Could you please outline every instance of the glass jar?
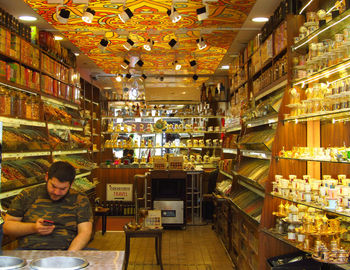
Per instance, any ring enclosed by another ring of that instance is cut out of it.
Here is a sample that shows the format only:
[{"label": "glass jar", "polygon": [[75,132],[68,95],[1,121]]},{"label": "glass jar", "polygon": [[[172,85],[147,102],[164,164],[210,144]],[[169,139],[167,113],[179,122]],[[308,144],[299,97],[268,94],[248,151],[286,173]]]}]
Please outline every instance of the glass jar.
[{"label": "glass jar", "polygon": [[18,94],[16,92],[12,91],[10,93],[10,116],[15,117],[19,114],[17,114],[18,112]]},{"label": "glass jar", "polygon": [[32,119],[35,120],[39,120],[40,116],[39,118],[40,113],[39,115],[40,99],[40,97],[34,97],[32,101]]},{"label": "glass jar", "polygon": [[9,116],[10,114],[10,96],[7,91],[6,88],[0,86],[0,115]]},{"label": "glass jar", "polygon": [[32,109],[33,97],[29,97],[28,99],[27,97],[26,104],[26,111],[25,118],[28,119],[32,119]]},{"label": "glass jar", "polygon": [[21,93],[20,95],[19,93],[18,100],[18,109],[17,116],[20,118],[26,118],[26,104],[27,96],[25,94]]}]

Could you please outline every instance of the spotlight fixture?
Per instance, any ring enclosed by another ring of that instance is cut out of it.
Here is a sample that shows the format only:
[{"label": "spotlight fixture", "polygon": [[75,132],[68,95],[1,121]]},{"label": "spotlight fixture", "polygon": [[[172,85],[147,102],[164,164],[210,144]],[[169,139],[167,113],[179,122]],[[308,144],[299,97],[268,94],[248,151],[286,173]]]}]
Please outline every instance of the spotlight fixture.
[{"label": "spotlight fixture", "polygon": [[127,50],[129,51],[132,47],[134,44],[134,43],[129,37],[126,42],[126,43],[123,44],[123,47]]},{"label": "spotlight fixture", "polygon": [[168,8],[167,13],[173,23],[176,23],[181,20],[182,17],[174,7],[172,5],[171,9],[169,9]]},{"label": "spotlight fixture", "polygon": [[200,38],[196,40],[197,44],[199,50],[202,50],[206,48],[207,46],[207,45],[204,39],[202,38],[204,37],[200,37]]},{"label": "spotlight fixture", "polygon": [[60,41],[58,40],[63,40],[63,37],[61,36],[56,35],[54,36],[54,40]]},{"label": "spotlight fixture", "polygon": [[193,67],[197,65],[196,60],[192,60],[191,62],[190,60],[190,66]]},{"label": "spotlight fixture", "polygon": [[146,43],[146,44],[143,45],[143,48],[148,51],[151,51],[154,44],[154,41],[150,39],[148,39]]},{"label": "spotlight fixture", "polygon": [[93,19],[94,16],[96,12],[93,10],[89,8],[87,8],[83,14],[82,16],[82,20],[87,23],[92,23]]},{"label": "spotlight fixture", "polygon": [[181,67],[181,63],[180,65],[176,59],[174,62],[175,70],[180,70],[182,66]]},{"label": "spotlight fixture", "polygon": [[122,80],[122,77],[119,73],[116,77],[116,81],[119,82],[123,81]]},{"label": "spotlight fixture", "polygon": [[132,76],[129,72],[127,75],[126,73],[126,78],[130,79]]},{"label": "spotlight fixture", "polygon": [[67,23],[70,15],[70,11],[68,9],[62,8],[60,11],[59,8],[63,6],[62,5],[58,5],[56,8],[56,15],[57,19],[60,23],[65,24]]},{"label": "spotlight fixture", "polygon": [[197,9],[196,11],[197,13],[197,17],[199,21],[201,21],[207,19],[209,16],[209,7],[207,4],[202,7]]},{"label": "spotlight fixture", "polygon": [[103,52],[107,47],[109,43],[108,39],[104,37],[105,38],[102,38],[98,46]]},{"label": "spotlight fixture", "polygon": [[146,78],[147,80],[147,76],[144,74],[142,74],[141,77],[142,78],[145,80]]},{"label": "spotlight fixture", "polygon": [[269,21],[269,18],[265,17],[256,17],[251,20],[254,22],[265,22]]},{"label": "spotlight fixture", "polygon": [[198,77],[197,73],[196,75],[195,73],[192,78],[193,78],[194,81],[197,81]]},{"label": "spotlight fixture", "polygon": [[132,11],[128,8],[124,10],[122,10],[124,11],[119,14],[118,15],[121,21],[124,23],[130,19],[133,15]]},{"label": "spotlight fixture", "polygon": [[174,48],[177,43],[177,41],[175,39],[171,39],[168,44],[170,44],[168,45],[172,48]]},{"label": "spotlight fixture", "polygon": [[128,60],[124,59],[122,64],[121,62],[121,67],[125,69],[127,69],[130,63]]},{"label": "spotlight fixture", "polygon": [[144,63],[140,58],[136,63],[138,66],[142,67]]}]

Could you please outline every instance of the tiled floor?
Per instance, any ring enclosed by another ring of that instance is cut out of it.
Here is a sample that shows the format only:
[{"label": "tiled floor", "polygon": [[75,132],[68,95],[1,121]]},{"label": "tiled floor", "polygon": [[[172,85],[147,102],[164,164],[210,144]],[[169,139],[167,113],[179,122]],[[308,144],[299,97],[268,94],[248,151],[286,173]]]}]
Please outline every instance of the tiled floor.
[{"label": "tiled floor", "polygon": [[[177,229],[165,230],[163,236],[162,255],[164,270],[232,270],[234,268],[221,242],[214,231],[211,229],[211,225],[205,225],[201,226],[187,226],[185,230]],[[153,238],[133,238],[131,241],[131,250],[128,270],[156,270],[160,269],[156,262]],[[125,244],[124,232],[114,232],[108,231],[102,236],[101,232],[97,232],[94,239],[88,246],[102,250],[124,250]]]}]

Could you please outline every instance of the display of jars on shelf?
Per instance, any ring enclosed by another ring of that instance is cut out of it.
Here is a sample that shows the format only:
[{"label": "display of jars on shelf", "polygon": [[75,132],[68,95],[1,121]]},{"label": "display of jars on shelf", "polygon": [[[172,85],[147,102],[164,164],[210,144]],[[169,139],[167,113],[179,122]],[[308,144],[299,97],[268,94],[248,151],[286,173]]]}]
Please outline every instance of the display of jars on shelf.
[{"label": "display of jars on shelf", "polygon": [[350,193],[350,180],[346,178],[346,175],[340,173],[335,180],[329,175],[323,175],[322,180],[313,178],[308,175],[304,175],[302,179],[298,179],[296,175],[289,175],[287,180],[280,175],[276,175],[273,183],[273,189],[272,194],[278,196],[300,203],[308,203],[313,205],[311,206],[321,209],[325,209],[336,212],[341,213],[350,217],[350,206],[348,198]]},{"label": "display of jars on shelf", "polygon": [[327,217],[325,212],[314,208],[300,205],[289,204],[287,201],[285,204],[281,203],[278,207],[278,211],[273,213],[276,217],[276,226],[275,231],[283,235],[288,240],[292,242],[298,248],[307,252],[312,253],[313,258],[322,262],[340,264],[347,263],[348,257],[348,251],[344,248],[344,244],[341,240],[340,236],[348,230],[341,227],[341,220]]}]

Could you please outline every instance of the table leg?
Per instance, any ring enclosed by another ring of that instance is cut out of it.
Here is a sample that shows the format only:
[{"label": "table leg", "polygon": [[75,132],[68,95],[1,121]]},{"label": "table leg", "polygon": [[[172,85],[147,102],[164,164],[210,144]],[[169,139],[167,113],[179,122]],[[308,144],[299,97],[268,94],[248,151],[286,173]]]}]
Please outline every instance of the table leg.
[{"label": "table leg", "polygon": [[125,251],[124,266],[124,270],[127,270],[129,257],[130,253],[130,237],[126,235],[125,238]]},{"label": "table leg", "polygon": [[162,259],[162,234],[160,234],[158,238],[158,251],[159,255],[158,253],[159,262],[161,270],[163,270]]},{"label": "table leg", "polygon": [[158,265],[160,264],[159,261],[159,243],[158,236],[155,236],[155,250],[157,263]]},{"label": "table leg", "polygon": [[108,216],[104,215],[102,217],[102,234],[103,236],[106,231],[106,225],[107,217]]}]

